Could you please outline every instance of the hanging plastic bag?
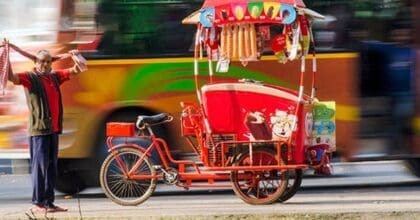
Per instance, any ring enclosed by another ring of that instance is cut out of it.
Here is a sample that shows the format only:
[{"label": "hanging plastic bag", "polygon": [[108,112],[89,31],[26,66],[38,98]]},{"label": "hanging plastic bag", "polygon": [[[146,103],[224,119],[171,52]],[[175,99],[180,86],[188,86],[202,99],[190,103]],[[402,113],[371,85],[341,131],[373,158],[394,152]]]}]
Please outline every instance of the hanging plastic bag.
[{"label": "hanging plastic bag", "polygon": [[72,54],[72,58],[74,62],[78,69],[82,72],[88,70],[87,66],[87,62],[85,58],[79,53],[70,53]]}]

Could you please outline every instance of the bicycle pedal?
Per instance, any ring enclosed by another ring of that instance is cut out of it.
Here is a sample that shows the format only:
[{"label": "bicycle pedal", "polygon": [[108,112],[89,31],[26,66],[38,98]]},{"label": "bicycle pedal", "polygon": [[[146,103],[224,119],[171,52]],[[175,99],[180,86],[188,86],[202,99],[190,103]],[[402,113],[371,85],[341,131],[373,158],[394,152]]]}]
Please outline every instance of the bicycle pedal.
[{"label": "bicycle pedal", "polygon": [[160,165],[154,165],[153,168],[157,170],[162,169],[162,166]]}]

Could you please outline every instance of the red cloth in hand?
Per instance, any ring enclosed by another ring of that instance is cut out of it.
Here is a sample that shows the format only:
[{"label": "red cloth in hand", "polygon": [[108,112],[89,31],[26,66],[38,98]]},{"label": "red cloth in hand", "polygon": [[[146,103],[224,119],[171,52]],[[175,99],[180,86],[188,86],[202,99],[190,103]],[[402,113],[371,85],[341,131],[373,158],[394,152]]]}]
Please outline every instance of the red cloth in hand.
[{"label": "red cloth in hand", "polygon": [[2,94],[4,95],[5,89],[7,82],[8,77],[10,69],[9,50],[9,46],[7,43],[2,47],[0,49],[0,89],[2,90]]}]

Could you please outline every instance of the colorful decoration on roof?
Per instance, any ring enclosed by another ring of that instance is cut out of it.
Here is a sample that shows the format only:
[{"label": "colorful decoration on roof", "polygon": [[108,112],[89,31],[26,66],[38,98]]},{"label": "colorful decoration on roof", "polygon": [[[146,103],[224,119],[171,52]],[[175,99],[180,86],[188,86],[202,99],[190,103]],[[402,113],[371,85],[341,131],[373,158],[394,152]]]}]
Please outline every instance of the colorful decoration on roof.
[{"label": "colorful decoration on roof", "polygon": [[[201,8],[190,15],[183,20],[183,24],[197,24],[197,35],[195,47],[196,54],[196,58],[202,57],[203,51],[206,51],[209,62],[213,61],[217,61],[216,72],[226,72],[229,68],[218,68],[221,67],[228,67],[230,61],[240,61],[245,66],[250,61],[258,61],[267,48],[271,48],[280,63],[291,61],[302,58],[308,54],[312,39],[310,19],[319,18],[324,18],[320,14],[307,8],[302,0],[205,0]],[[282,26],[279,34],[279,29],[271,30],[275,26]],[[214,73],[210,68],[210,76]]]},{"label": "colorful decoration on roof", "polygon": [[220,25],[236,23],[272,23],[291,24],[297,19],[297,13],[295,7],[292,5],[275,2],[254,2],[244,3],[241,2],[237,3],[231,3],[214,6],[205,7],[200,10],[200,15],[199,22],[205,27],[220,26]]}]

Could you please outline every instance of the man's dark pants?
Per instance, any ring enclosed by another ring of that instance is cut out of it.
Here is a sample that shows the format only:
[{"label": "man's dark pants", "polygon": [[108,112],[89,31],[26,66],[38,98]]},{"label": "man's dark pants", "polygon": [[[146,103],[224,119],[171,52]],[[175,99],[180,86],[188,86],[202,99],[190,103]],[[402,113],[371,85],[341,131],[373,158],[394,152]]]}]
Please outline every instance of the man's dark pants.
[{"label": "man's dark pants", "polygon": [[57,173],[58,142],[58,133],[53,134],[36,136],[32,136],[29,138],[30,144],[31,169],[32,185],[33,188],[32,203],[36,205],[45,206],[43,205],[49,206],[53,205],[54,199],[54,194],[55,180]]}]

